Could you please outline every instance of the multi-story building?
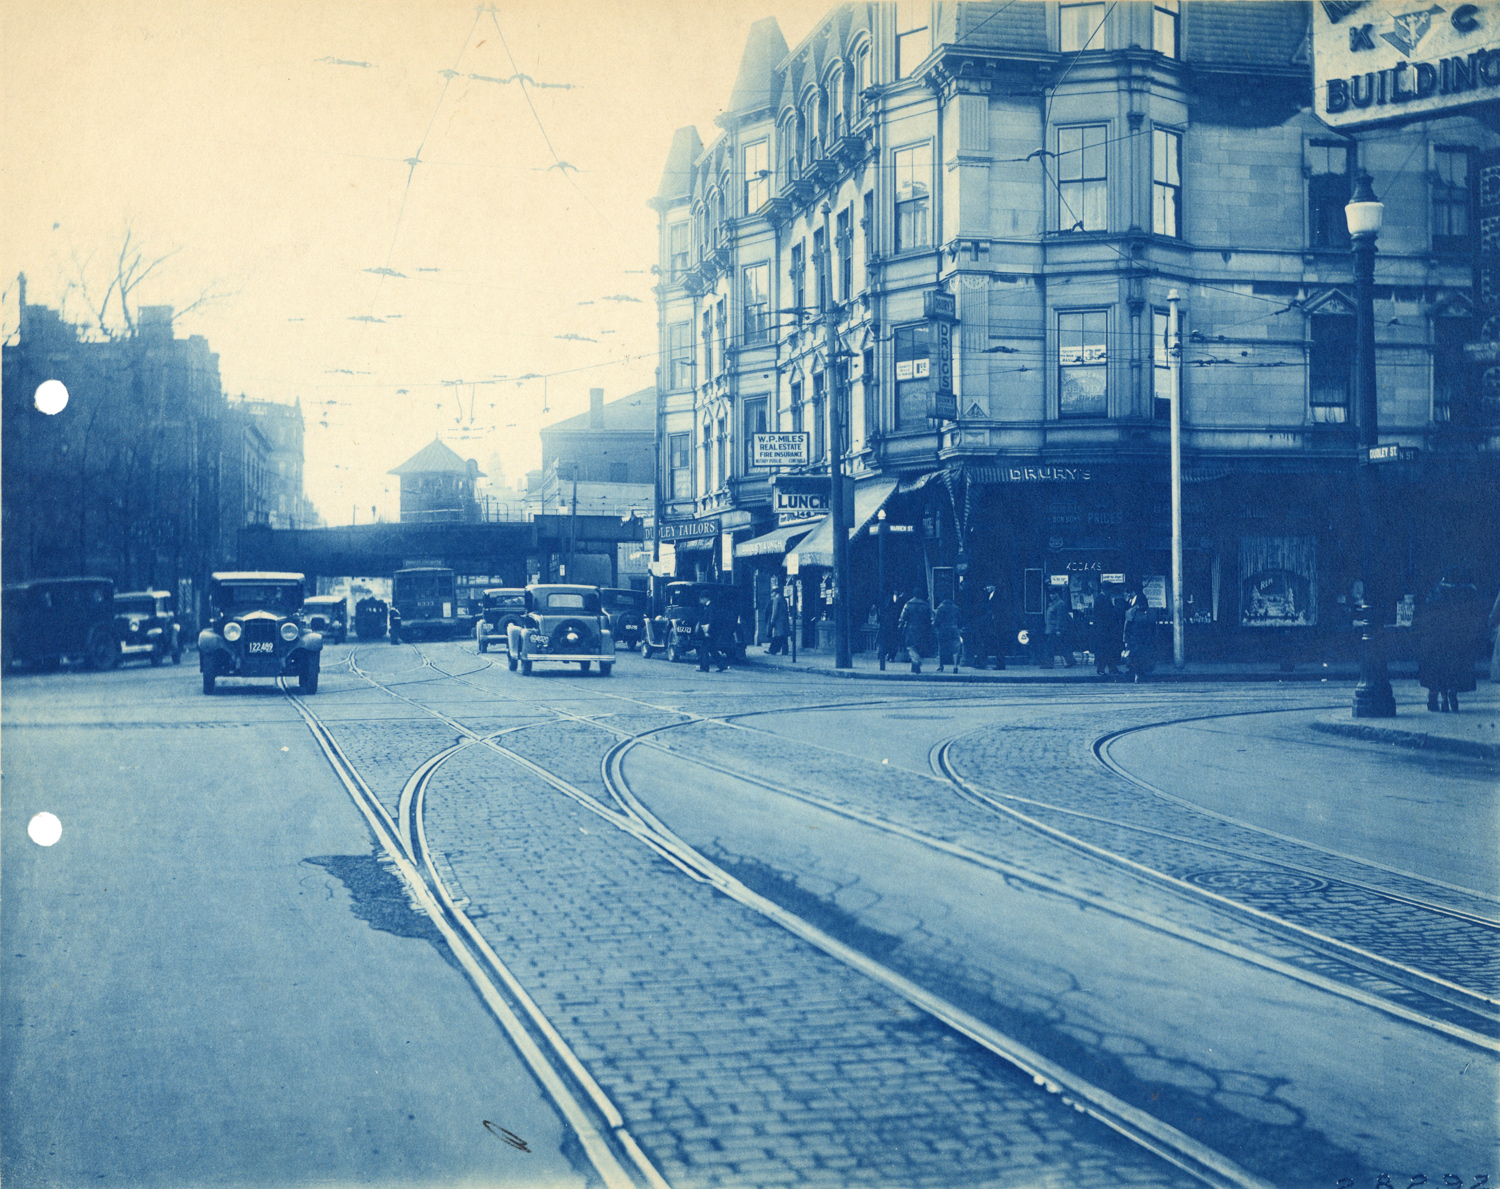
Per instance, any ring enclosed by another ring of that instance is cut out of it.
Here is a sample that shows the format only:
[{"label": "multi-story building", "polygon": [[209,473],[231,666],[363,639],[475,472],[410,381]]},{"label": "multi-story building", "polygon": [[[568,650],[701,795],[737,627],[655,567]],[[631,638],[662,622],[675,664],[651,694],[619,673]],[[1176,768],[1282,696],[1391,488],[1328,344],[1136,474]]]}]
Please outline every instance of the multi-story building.
[{"label": "multi-story building", "polygon": [[650,387],[606,403],[603,389],[591,388],[589,410],[541,428],[542,468],[527,475],[527,507],[532,514],[565,512],[583,515],[648,515],[653,507],[655,488],[655,389]]},{"label": "multi-story building", "polygon": [[271,528],[286,529],[316,527],[320,518],[305,494],[303,479],[305,422],[299,398],[292,404],[262,400],[249,400],[242,396],[229,406],[241,419],[254,424],[267,443],[268,451],[267,461],[266,516]]},{"label": "multi-story building", "polygon": [[[1383,568],[1389,599],[1426,590],[1446,564],[1475,563],[1492,590],[1500,572],[1493,508],[1500,500],[1500,370],[1476,363],[1500,335],[1475,281],[1481,174],[1500,201],[1497,103],[1351,140],[1312,115],[1306,3],[1173,0],[1048,3],[860,3],[837,6],[790,50],[772,19],[754,26],[717,133],[706,146],[692,127],[675,133],[659,192],[658,570],[755,582],[759,599],[794,552],[806,611],[827,597],[832,534],[825,523],[775,524],[772,473],[752,465],[751,436],[761,429],[809,432],[812,472],[825,472],[831,447],[853,478],[850,604],[860,620],[882,584],[871,527],[884,516],[888,588],[998,587],[1018,630],[1038,627],[1046,589],[1060,586],[1085,614],[1099,591],[1135,586],[1163,611],[1169,604],[1168,387],[1180,375],[1184,457],[1184,605],[1191,650],[1241,655],[1331,640],[1348,622],[1358,564],[1353,387],[1353,270],[1344,213],[1357,167],[1369,171],[1386,210],[1376,271],[1378,414],[1384,440],[1421,448],[1420,459],[1382,470]],[[1182,323],[1181,354],[1168,344],[1169,297],[1176,292]],[[840,402],[843,441],[829,442],[829,401]]]}]

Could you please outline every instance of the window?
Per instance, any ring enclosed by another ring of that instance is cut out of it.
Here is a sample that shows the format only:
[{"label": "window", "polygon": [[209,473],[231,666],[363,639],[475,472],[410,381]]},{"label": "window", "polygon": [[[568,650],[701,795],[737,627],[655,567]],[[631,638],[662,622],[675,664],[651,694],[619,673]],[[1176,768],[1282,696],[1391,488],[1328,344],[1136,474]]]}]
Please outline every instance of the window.
[{"label": "window", "polygon": [[931,374],[931,333],[929,324],[925,322],[911,326],[897,327],[894,338],[896,395],[895,419],[897,430],[924,428],[927,423],[935,382]]},{"label": "window", "polygon": [[703,492],[711,491],[715,489],[713,470],[714,458],[712,436],[712,423],[705,420],[702,426],[702,464],[701,473],[703,481]]},{"label": "window", "polygon": [[824,459],[826,450],[826,419],[825,415],[826,387],[826,372],[818,371],[813,375],[813,393],[811,413],[812,423],[812,443],[811,456],[814,462]]},{"label": "window", "polygon": [[1060,418],[1102,417],[1107,415],[1107,314],[1104,310],[1058,314],[1059,360],[1059,414]]},{"label": "window", "polygon": [[1085,125],[1059,128],[1058,133],[1059,231],[1107,231],[1107,125]]},{"label": "window", "polygon": [[770,186],[769,144],[764,138],[746,145],[743,150],[745,189],[745,215],[755,214],[770,198]]},{"label": "window", "polygon": [[930,142],[897,151],[893,154],[896,191],[896,250],[900,252],[927,246],[929,242],[929,200],[932,166],[932,148]]},{"label": "window", "polygon": [[706,308],[702,315],[702,328],[701,333],[703,345],[703,358],[705,383],[713,374],[713,318],[711,308]]},{"label": "window", "polygon": [[[1169,312],[1165,310],[1152,310],[1153,373],[1153,417],[1157,420],[1168,421],[1171,415],[1171,367],[1173,361]],[[1178,341],[1181,342],[1183,317],[1179,310],[1179,324]]]},{"label": "window", "polygon": [[805,260],[805,241],[800,240],[791,246],[790,261],[790,271],[792,306],[799,311],[806,309],[805,276],[806,267]]},{"label": "window", "polygon": [[878,423],[877,391],[875,375],[875,349],[866,349],[863,353],[862,379],[864,418],[864,436],[868,440],[875,431]]},{"label": "window", "polygon": [[1469,150],[1462,148],[1439,147],[1433,149],[1432,195],[1433,209],[1432,247],[1435,252],[1465,252],[1470,250],[1470,215],[1471,203]]},{"label": "window", "polygon": [[670,224],[668,228],[669,279],[675,280],[680,278],[689,268],[689,224],[684,221]]},{"label": "window", "polygon": [[830,293],[827,274],[829,265],[827,239],[824,229],[819,228],[814,231],[813,240],[813,264],[815,271],[815,297],[816,307],[819,311],[826,310],[829,301]]},{"label": "window", "polygon": [[824,122],[823,107],[819,93],[815,90],[810,90],[804,97],[802,108],[804,132],[805,136],[803,159],[806,163],[814,162],[821,156],[823,144],[822,134]]},{"label": "window", "polygon": [[725,298],[720,298],[716,305],[716,324],[719,344],[718,361],[718,375],[728,369],[727,335],[727,310]]},{"label": "window", "polygon": [[777,147],[779,184],[784,187],[796,179],[798,175],[796,166],[797,152],[796,146],[797,141],[796,118],[794,114],[788,114],[782,121],[777,132]]},{"label": "window", "polygon": [[804,429],[803,386],[801,380],[791,381],[790,389],[791,411],[791,432],[800,432]]},{"label": "window", "polygon": [[831,108],[828,135],[830,144],[847,134],[848,128],[848,112],[846,99],[848,79],[842,68],[836,68],[829,74],[827,92]]},{"label": "window", "polygon": [[763,397],[744,401],[743,416],[744,465],[747,471],[752,468],[754,435],[767,432],[768,426],[767,400]]},{"label": "window", "polygon": [[726,419],[721,417],[717,423],[716,449],[718,486],[722,487],[727,484],[729,478],[727,462],[728,433]]},{"label": "window", "polygon": [[668,375],[668,387],[675,389],[693,387],[693,355],[692,326],[690,322],[669,324],[667,331]]},{"label": "window", "polygon": [[1477,369],[1465,354],[1464,345],[1474,337],[1473,319],[1468,318],[1442,317],[1434,320],[1433,421],[1465,425],[1478,424]]},{"label": "window", "polygon": [[1349,148],[1344,142],[1312,141],[1307,145],[1308,189],[1310,243],[1312,247],[1334,250],[1348,250],[1350,242],[1344,208],[1350,199]]},{"label": "window", "polygon": [[839,270],[838,285],[839,301],[846,302],[850,299],[852,291],[853,254],[852,249],[852,204],[837,214],[836,234],[839,252]]},{"label": "window", "polygon": [[744,336],[746,343],[757,343],[766,341],[770,326],[769,286],[770,280],[770,264],[760,263],[744,268]]},{"label": "window", "polygon": [[874,190],[864,192],[863,201],[863,209],[861,223],[864,238],[865,254],[865,259],[867,263],[873,262],[876,254],[875,203]]},{"label": "window", "polygon": [[622,484],[629,482],[629,467],[627,462],[610,462],[608,466],[608,482]]},{"label": "window", "polygon": [[1170,58],[1180,58],[1179,9],[1179,0],[1154,0],[1153,44],[1156,51]]},{"label": "window", "polygon": [[690,433],[669,434],[669,467],[671,479],[670,498],[677,499],[691,498]]},{"label": "window", "polygon": [[862,44],[856,52],[854,60],[854,111],[857,118],[864,114],[865,107],[864,92],[871,86],[870,67],[870,50],[868,44]]},{"label": "window", "polygon": [[1347,315],[1317,315],[1311,318],[1311,341],[1309,351],[1309,389],[1313,420],[1317,422],[1341,423],[1347,420],[1353,381],[1355,318]]},{"label": "window", "polygon": [[930,21],[932,4],[926,0],[897,0],[896,9],[897,51],[897,78],[908,78],[931,51]]},{"label": "window", "polygon": [[1106,13],[1106,5],[1101,2],[1059,5],[1059,48],[1061,53],[1074,53],[1089,49],[1095,50],[1107,48],[1099,31]]},{"label": "window", "polygon": [[1155,234],[1176,238],[1182,237],[1181,158],[1181,138],[1178,133],[1156,128],[1153,132],[1153,230]]}]

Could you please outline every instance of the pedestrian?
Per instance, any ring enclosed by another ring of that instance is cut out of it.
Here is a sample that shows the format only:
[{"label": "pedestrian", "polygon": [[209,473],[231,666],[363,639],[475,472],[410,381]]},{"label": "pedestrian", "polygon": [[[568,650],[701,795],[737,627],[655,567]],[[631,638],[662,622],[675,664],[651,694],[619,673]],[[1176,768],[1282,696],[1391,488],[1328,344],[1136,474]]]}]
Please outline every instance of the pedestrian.
[{"label": "pedestrian", "polygon": [[984,597],[981,604],[981,622],[984,640],[979,667],[984,668],[992,651],[995,656],[997,670],[1005,669],[1005,656],[1009,635],[1009,615],[1003,597],[995,585],[987,585],[984,589]]},{"label": "pedestrian", "polygon": [[938,672],[942,672],[951,659],[953,671],[957,672],[963,645],[957,604],[950,594],[945,596],[935,610],[933,622],[936,631],[939,661]]},{"label": "pedestrian", "polygon": [[898,628],[911,665],[911,672],[920,674],[922,651],[927,645],[932,629],[932,608],[919,590],[903,605],[898,622]]},{"label": "pedestrian", "polygon": [[1122,637],[1124,648],[1123,656],[1133,680],[1137,682],[1150,675],[1154,667],[1155,626],[1155,615],[1143,594],[1137,591],[1131,593],[1125,614]]},{"label": "pedestrian", "polygon": [[1093,621],[1093,646],[1097,675],[1118,675],[1120,656],[1123,643],[1124,615],[1123,601],[1116,596],[1102,591],[1095,595]]},{"label": "pedestrian", "polygon": [[790,632],[790,616],[786,600],[779,587],[773,585],[772,594],[767,616],[767,633],[770,642],[767,650],[770,655],[784,655],[787,651]]},{"label": "pedestrian", "polygon": [[897,629],[904,600],[901,592],[897,591],[891,594],[888,599],[876,608],[878,657],[880,668],[884,669],[887,661],[894,660],[899,647],[900,633]]},{"label": "pedestrian", "polygon": [[1457,693],[1473,691],[1477,685],[1474,670],[1475,657],[1482,634],[1482,603],[1468,570],[1452,569],[1445,573],[1422,606],[1418,625],[1419,655],[1418,681],[1428,690],[1428,711],[1458,712]]},{"label": "pedestrian", "polygon": [[1075,663],[1072,653],[1070,636],[1071,614],[1066,598],[1062,590],[1054,588],[1044,615],[1044,644],[1043,667],[1052,668],[1058,655],[1062,656],[1065,667],[1072,667]]}]

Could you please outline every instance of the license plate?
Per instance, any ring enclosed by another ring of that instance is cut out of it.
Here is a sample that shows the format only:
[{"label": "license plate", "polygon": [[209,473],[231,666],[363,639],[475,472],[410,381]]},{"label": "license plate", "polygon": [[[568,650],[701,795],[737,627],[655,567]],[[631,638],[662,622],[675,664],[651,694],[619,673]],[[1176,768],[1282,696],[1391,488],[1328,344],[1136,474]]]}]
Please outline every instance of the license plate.
[{"label": "license plate", "polygon": [[271,653],[275,650],[273,642],[250,642],[248,646],[248,652],[252,654],[259,653]]}]

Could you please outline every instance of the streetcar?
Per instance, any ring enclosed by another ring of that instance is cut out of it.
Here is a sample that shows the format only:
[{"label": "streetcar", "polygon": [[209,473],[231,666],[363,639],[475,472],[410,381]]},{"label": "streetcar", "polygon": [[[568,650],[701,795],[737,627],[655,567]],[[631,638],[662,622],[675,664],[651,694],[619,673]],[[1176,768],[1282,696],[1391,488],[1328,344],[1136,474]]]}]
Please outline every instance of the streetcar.
[{"label": "streetcar", "polygon": [[396,571],[392,583],[392,594],[389,612],[389,631],[391,644],[400,644],[403,637],[454,638],[465,625],[458,614],[455,573],[453,569],[441,567],[413,567]]}]

